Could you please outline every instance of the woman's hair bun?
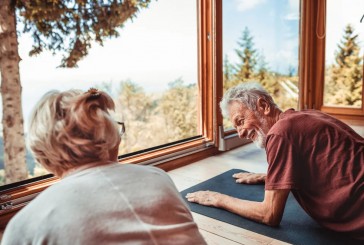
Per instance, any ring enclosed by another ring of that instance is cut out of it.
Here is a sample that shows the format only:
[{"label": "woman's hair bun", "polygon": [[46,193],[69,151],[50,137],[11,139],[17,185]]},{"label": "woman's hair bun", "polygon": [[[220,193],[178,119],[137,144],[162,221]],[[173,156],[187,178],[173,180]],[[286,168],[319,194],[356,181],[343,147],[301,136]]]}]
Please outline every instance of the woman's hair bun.
[{"label": "woman's hair bun", "polygon": [[99,90],[95,88],[91,87],[87,92],[84,93],[87,93],[89,96],[89,98],[98,98],[101,94]]}]

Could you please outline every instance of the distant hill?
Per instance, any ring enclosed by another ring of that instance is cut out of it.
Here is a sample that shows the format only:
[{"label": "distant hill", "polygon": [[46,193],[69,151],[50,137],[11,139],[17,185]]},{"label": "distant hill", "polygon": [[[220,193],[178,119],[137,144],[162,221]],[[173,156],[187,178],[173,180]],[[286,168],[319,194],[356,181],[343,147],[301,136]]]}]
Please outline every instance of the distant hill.
[{"label": "distant hill", "polygon": [[[26,153],[26,161],[29,172],[33,175],[34,173],[34,168],[36,164],[34,159],[30,152],[29,152],[27,148]],[[4,138],[0,137],[0,169],[4,169],[4,162],[3,158],[4,156],[4,150],[3,139]]]}]

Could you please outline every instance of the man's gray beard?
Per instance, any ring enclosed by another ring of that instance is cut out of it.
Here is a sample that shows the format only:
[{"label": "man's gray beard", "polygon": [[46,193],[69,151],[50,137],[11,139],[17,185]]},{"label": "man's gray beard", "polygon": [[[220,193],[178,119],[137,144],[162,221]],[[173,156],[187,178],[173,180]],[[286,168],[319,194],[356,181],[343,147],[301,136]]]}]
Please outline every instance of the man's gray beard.
[{"label": "man's gray beard", "polygon": [[266,144],[266,136],[262,130],[263,129],[259,129],[259,131],[256,131],[257,135],[257,136],[256,140],[253,140],[254,144],[259,148],[264,149]]},{"label": "man's gray beard", "polygon": [[[255,141],[253,141],[258,148],[265,148],[266,144],[266,137],[267,137],[262,128],[259,128],[259,131],[256,131],[257,135],[257,137]],[[267,128],[267,121],[263,118],[262,117],[258,112],[255,112],[256,117],[257,117],[260,122],[262,126],[263,127]]]}]

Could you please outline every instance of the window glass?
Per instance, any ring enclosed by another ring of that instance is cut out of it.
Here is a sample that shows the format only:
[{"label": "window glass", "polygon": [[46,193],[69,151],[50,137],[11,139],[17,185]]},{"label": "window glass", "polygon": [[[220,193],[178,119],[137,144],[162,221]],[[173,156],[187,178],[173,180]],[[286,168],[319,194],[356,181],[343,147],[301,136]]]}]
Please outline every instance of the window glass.
[{"label": "window glass", "polygon": [[[241,0],[235,0],[233,1],[223,1],[223,71],[224,91],[233,86],[248,81],[257,81],[270,93],[279,107],[283,110],[290,108],[297,108],[298,104],[298,72],[299,18],[299,0],[263,0],[259,1]],[[227,128],[231,127],[231,123],[226,119],[224,119],[224,127]]]},{"label": "window glass", "polygon": [[[22,95],[22,107],[26,134],[31,110],[43,94],[50,90],[82,89],[86,91],[91,87],[99,88],[109,93],[114,99],[116,103],[115,119],[125,122],[126,130],[120,145],[119,154],[125,154],[192,137],[201,134],[198,124],[198,91],[197,82],[198,76],[197,55],[197,0],[160,0],[151,2],[148,8],[142,9],[132,21],[128,20],[120,31],[120,36],[106,41],[102,47],[94,43],[87,56],[79,62],[78,68],[70,69],[57,68],[62,60],[61,55],[45,52],[36,57],[29,57],[27,53],[31,50],[32,38],[28,35],[24,34],[19,37],[19,53],[22,59],[20,66],[21,83],[23,88]],[[26,162],[29,174],[28,179],[48,173],[38,165],[28,151]],[[0,185],[11,183],[5,177],[4,161],[0,158]],[[0,141],[0,149],[3,153],[3,145]]]},{"label": "window glass", "polygon": [[326,66],[325,73],[324,99],[324,105],[329,106],[341,107],[362,108],[363,70],[364,18],[364,1],[360,0],[327,0],[326,39],[326,43],[325,62]]}]

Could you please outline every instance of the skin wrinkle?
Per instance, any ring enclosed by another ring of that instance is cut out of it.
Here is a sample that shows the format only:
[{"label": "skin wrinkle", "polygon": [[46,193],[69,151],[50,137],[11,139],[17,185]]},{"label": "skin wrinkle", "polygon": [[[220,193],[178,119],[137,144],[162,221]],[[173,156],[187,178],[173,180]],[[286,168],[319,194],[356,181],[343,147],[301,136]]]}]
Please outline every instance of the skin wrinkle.
[{"label": "skin wrinkle", "polygon": [[[275,111],[270,109],[270,105],[263,99],[259,97],[257,104],[257,111],[252,111],[240,102],[238,101],[234,101],[229,105],[230,119],[233,123],[234,129],[235,127],[240,138],[244,138],[251,139],[260,149],[265,147],[266,136],[269,130],[278,119],[281,112],[279,109],[276,113]],[[270,117],[271,113],[273,117],[273,121]]]},{"label": "skin wrinkle", "polygon": [[[188,193],[186,197],[188,201],[198,203],[204,205],[218,207],[237,214],[243,217],[272,226],[278,226],[282,218],[285,205],[290,189],[285,190],[265,190],[265,194],[263,202],[258,202],[239,199],[215,192],[209,191],[200,191],[193,193]],[[234,100],[228,104],[229,117],[240,138],[246,138],[250,139],[260,148],[264,148],[267,134],[271,127],[277,122],[282,111],[273,103],[273,104],[259,96],[256,103],[256,111],[250,109],[240,101]],[[238,183],[255,184],[265,182],[266,174],[241,174],[233,176]]]}]

